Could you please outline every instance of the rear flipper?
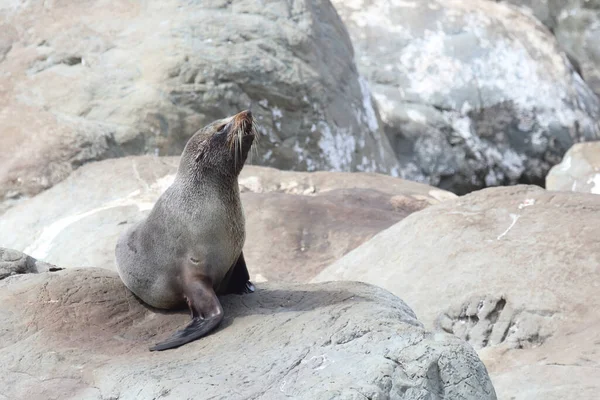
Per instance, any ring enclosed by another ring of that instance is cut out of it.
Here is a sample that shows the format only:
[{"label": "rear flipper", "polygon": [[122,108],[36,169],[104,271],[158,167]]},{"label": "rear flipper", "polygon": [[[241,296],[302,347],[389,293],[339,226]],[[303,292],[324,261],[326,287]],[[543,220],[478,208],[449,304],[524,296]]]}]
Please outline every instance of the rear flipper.
[{"label": "rear flipper", "polygon": [[197,279],[192,282],[186,282],[186,291],[188,304],[192,313],[192,321],[183,329],[177,331],[167,339],[150,348],[150,351],[160,351],[175,348],[205,336],[220,324],[224,316],[222,307],[210,283]]},{"label": "rear flipper", "polygon": [[242,251],[235,264],[230,268],[218,290],[219,294],[245,294],[252,293],[256,290],[253,284],[249,279],[249,275],[243,253]]}]

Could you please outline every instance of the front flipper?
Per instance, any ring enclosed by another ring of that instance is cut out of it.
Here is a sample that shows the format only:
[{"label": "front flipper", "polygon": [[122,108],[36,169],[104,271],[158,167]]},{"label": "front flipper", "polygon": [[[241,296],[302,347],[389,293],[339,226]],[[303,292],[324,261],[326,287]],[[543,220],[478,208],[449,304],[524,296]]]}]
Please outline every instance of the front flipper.
[{"label": "front flipper", "polygon": [[224,316],[222,307],[212,287],[212,285],[204,280],[197,278],[190,282],[189,278],[185,285],[186,296],[192,315],[192,321],[183,329],[177,331],[165,341],[161,342],[150,348],[150,351],[160,351],[178,347],[185,344],[200,338],[207,334],[219,325]]},{"label": "front flipper", "polygon": [[255,287],[249,279],[249,275],[243,253],[242,251],[235,264],[230,268],[219,289],[219,294],[238,294],[251,293],[255,291]]}]

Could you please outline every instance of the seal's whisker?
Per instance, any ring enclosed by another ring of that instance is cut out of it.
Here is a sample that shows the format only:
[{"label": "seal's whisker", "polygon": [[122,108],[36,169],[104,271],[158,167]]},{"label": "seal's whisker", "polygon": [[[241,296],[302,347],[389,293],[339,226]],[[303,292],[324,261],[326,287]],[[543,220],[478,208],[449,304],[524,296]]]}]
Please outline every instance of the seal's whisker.
[{"label": "seal's whisker", "polygon": [[254,136],[254,142],[258,143],[260,140],[260,134],[258,125],[253,119],[251,127],[251,132]]},{"label": "seal's whisker", "polygon": [[237,150],[239,153],[239,157],[242,158],[242,151],[243,143],[242,143],[244,132],[245,134],[245,123],[244,126],[238,133],[237,138],[238,139],[237,141],[238,147],[237,145]]}]

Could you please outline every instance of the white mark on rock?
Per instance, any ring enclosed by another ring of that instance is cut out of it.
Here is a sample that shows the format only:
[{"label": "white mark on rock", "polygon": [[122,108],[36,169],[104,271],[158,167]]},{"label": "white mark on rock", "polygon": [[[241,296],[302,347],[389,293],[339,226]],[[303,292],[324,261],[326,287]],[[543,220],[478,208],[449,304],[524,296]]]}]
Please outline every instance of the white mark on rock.
[{"label": "white mark on rock", "polygon": [[268,282],[268,279],[262,275],[258,273],[257,273],[254,278],[253,281],[257,283]]},{"label": "white mark on rock", "polygon": [[589,184],[593,184],[592,189],[591,187],[590,192],[593,194],[600,194],[600,173],[597,173],[586,182]]},{"label": "white mark on rock", "polygon": [[318,145],[326,157],[333,171],[343,171],[349,169],[356,149],[356,138],[347,129],[337,128],[334,133],[326,122],[322,121],[318,123],[321,133],[321,137]]},{"label": "white mark on rock", "polygon": [[133,159],[132,161],[132,166],[134,175],[137,180],[143,185],[146,190],[149,190],[149,186],[147,182],[143,179],[142,178],[137,168],[137,164]]},{"label": "white mark on rock", "polygon": [[376,113],[373,107],[373,103],[371,98],[371,94],[368,83],[364,77],[359,76],[358,81],[360,86],[362,98],[363,107],[365,111],[365,116],[366,120],[363,119],[367,124],[370,130],[373,132],[378,131],[379,125],[377,118]]},{"label": "white mark on rock", "polygon": [[272,113],[273,119],[277,119],[281,118],[283,114],[280,108],[276,107],[273,107],[271,111]]},{"label": "white mark on rock", "polygon": [[[52,248],[54,239],[69,226],[89,216],[108,209],[133,205],[138,207],[139,211],[146,211],[151,209],[154,205],[154,201],[144,201],[143,194],[140,190],[135,190],[123,198],[117,199],[106,204],[88,211],[74,215],[70,215],[56,221],[43,229],[41,234],[34,242],[24,249],[25,253],[30,255],[35,258],[46,258]],[[155,190],[160,193],[164,192],[173,182],[175,175],[168,175],[159,179],[153,184],[146,188],[146,193],[154,192]]]},{"label": "white mark on rock", "polygon": [[317,371],[325,369],[328,366],[334,363],[334,361],[329,359],[326,354],[323,354],[318,356],[314,356],[307,360],[302,360],[300,364],[304,364],[311,363],[314,359],[314,363],[317,365],[313,368],[313,371]]},{"label": "white mark on rock", "polygon": [[520,204],[518,206],[519,209],[523,209],[523,208],[531,206],[535,204],[535,199],[526,199]]},{"label": "white mark on rock", "polygon": [[241,191],[249,191],[255,193],[261,193],[264,191],[261,179],[257,176],[251,176],[247,177],[238,179],[238,184]]},{"label": "white mark on rock", "polygon": [[409,109],[406,113],[409,118],[416,123],[425,124],[427,123],[427,119],[425,115],[418,111]]},{"label": "white mark on rock", "polygon": [[497,237],[497,240],[499,240],[503,237],[513,228],[517,221],[520,217],[520,215],[514,214],[511,213],[510,216],[512,220],[512,221],[509,227],[501,234]]}]

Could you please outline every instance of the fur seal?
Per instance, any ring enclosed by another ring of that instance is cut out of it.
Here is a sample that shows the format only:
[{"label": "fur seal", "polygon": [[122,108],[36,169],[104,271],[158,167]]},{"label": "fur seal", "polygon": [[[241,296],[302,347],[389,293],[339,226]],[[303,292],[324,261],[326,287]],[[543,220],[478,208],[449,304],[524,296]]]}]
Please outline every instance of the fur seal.
[{"label": "fur seal", "polygon": [[257,133],[257,128],[249,109],[228,118],[215,121],[194,134],[184,148],[174,182],[160,197],[147,217],[122,233],[118,240],[115,251],[117,268],[120,277],[128,289],[150,306],[161,309],[173,309],[188,305],[192,320],[185,328],[177,331],[164,341],[150,348],[151,351],[175,348],[204,336],[218,326],[223,318],[223,309],[216,294],[249,293],[254,292],[242,251],[245,239],[245,222],[237,180]]}]

